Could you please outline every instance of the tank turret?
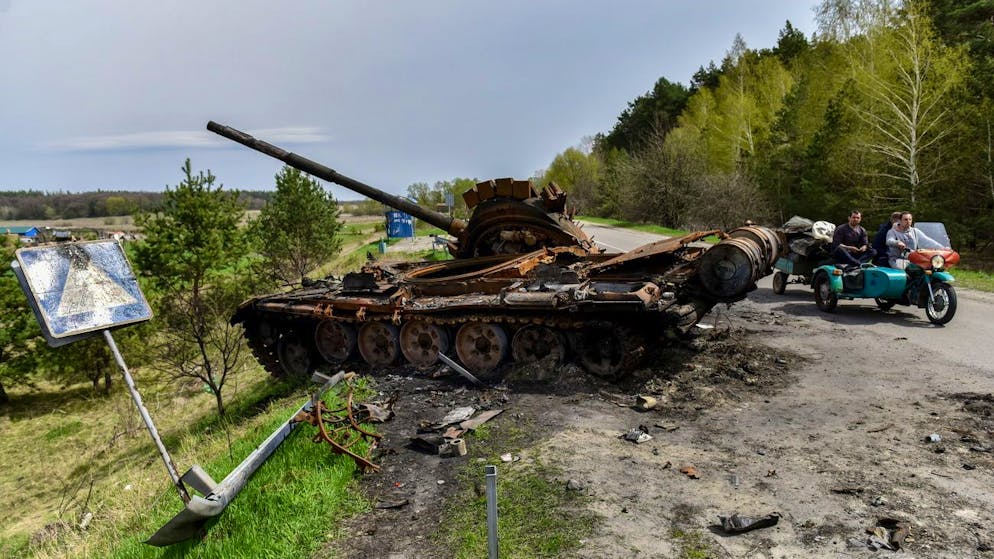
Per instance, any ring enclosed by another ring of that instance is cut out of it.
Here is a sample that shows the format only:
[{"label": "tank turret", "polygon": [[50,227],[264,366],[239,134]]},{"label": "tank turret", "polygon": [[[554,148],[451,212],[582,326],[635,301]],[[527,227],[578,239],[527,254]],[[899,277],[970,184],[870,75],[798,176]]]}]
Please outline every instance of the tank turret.
[{"label": "tank turret", "polygon": [[391,207],[409,214],[446,231],[456,239],[450,248],[453,255],[460,258],[506,254],[523,254],[543,247],[566,246],[577,246],[591,253],[599,252],[591,240],[571,218],[567,210],[565,193],[554,184],[550,184],[539,193],[530,181],[505,178],[480,182],[462,196],[472,213],[468,222],[420,206],[406,199],[388,193],[342,174],[326,166],[258,139],[242,131],[210,121],[207,125],[208,130],[282,161],[288,165],[314,176],[341,186]]}]

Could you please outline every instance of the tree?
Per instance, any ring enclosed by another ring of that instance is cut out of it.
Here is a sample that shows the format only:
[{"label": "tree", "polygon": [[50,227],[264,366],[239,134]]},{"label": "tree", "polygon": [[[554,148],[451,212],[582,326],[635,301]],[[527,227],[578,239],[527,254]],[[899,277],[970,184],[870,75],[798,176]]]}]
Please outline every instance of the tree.
[{"label": "tree", "polygon": [[239,303],[256,286],[255,276],[251,273],[247,237],[238,226],[244,215],[244,207],[238,202],[238,191],[224,191],[222,185],[214,186],[215,176],[208,171],[194,175],[188,158],[183,166],[184,180],[174,188],[167,188],[157,213],[143,213],[136,216],[136,222],[142,229],[146,239],[135,248],[135,264],[151,291],[162,326],[156,340],[157,356],[170,366],[170,375],[177,379],[199,378],[214,394],[219,417],[225,415],[222,390],[229,376],[242,367],[242,330],[227,321]]},{"label": "tree", "polygon": [[286,284],[302,283],[306,275],[338,253],[341,243],[338,233],[341,227],[337,202],[316,180],[297,169],[286,166],[275,176],[276,191],[269,203],[262,209],[251,230],[252,236],[257,242],[267,270],[276,281]]},{"label": "tree", "polygon": [[419,205],[434,210],[437,204],[444,203],[444,192],[438,186],[442,183],[436,183],[436,188],[433,188],[425,182],[412,183],[407,188],[407,195]]},{"label": "tree", "polygon": [[109,394],[112,384],[112,374],[115,368],[110,350],[103,337],[99,335],[80,340],[64,347],[53,348],[43,347],[39,343],[38,352],[38,367],[43,373],[46,379],[68,386],[85,379],[91,383],[95,393],[99,388],[100,379],[104,381],[103,394]]},{"label": "tree", "polygon": [[862,146],[880,157],[880,164],[870,173],[895,181],[893,190],[886,198],[897,204],[910,204],[909,208],[916,208],[923,187],[934,180],[946,163],[943,158],[929,157],[939,149],[944,138],[955,131],[959,125],[951,101],[956,91],[963,86],[968,67],[965,50],[946,47],[937,38],[930,21],[918,3],[909,3],[905,16],[898,27],[885,26],[872,29],[864,41],[856,41],[854,45],[873,44],[863,49],[861,56],[853,56],[855,82],[861,97],[850,106],[870,131]]},{"label": "tree", "polygon": [[571,194],[570,201],[575,204],[581,212],[597,206],[597,190],[601,180],[602,166],[597,154],[572,146],[556,156],[542,177],[541,184],[554,182],[566,192]]},{"label": "tree", "polygon": [[[40,329],[30,308],[27,299],[10,267],[5,265],[0,270],[0,404],[9,401],[4,385],[29,383],[35,371],[33,355],[33,349],[43,343]],[[0,259],[5,263],[12,262],[17,243],[16,238],[6,235],[0,235]]]},{"label": "tree", "polygon": [[609,148],[623,149],[631,153],[639,150],[657,133],[665,134],[676,125],[678,117],[686,105],[691,92],[680,83],[673,83],[662,77],[657,80],[653,90],[628,103],[628,107],[622,112],[611,132],[600,141]]}]

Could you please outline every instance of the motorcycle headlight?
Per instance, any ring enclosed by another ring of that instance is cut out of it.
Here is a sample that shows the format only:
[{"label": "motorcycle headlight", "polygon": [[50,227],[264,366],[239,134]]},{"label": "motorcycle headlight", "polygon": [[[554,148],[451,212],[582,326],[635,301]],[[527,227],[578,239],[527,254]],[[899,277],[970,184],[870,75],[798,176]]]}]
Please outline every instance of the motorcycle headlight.
[{"label": "motorcycle headlight", "polygon": [[940,269],[944,267],[945,261],[944,257],[940,255],[935,255],[931,257],[930,264],[933,269]]}]

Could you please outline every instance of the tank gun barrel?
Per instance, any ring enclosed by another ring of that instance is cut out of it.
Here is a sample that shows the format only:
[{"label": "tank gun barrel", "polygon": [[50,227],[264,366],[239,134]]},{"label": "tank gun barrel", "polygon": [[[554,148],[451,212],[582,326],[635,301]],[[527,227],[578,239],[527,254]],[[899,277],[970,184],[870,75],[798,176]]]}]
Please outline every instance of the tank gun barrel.
[{"label": "tank gun barrel", "polygon": [[410,214],[446,231],[450,234],[458,236],[465,230],[467,225],[465,221],[441,213],[426,209],[406,199],[393,195],[341,174],[326,166],[258,139],[237,129],[210,121],[206,124],[208,130],[250,148],[280,160],[290,166],[322,179],[342,186],[393,208]]}]

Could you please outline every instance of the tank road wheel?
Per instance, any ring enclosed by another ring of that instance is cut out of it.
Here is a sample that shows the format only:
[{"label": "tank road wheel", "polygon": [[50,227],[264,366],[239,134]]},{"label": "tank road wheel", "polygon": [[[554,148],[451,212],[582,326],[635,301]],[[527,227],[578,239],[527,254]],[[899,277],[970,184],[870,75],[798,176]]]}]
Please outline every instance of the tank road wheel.
[{"label": "tank road wheel", "polygon": [[784,272],[778,270],[773,274],[772,283],[773,292],[776,294],[783,294],[785,291],[788,279],[788,275]]},{"label": "tank road wheel", "polygon": [[332,364],[339,364],[347,361],[354,356],[356,345],[356,332],[354,327],[347,323],[326,320],[321,322],[315,330],[315,345],[318,352],[325,361]]},{"label": "tank road wheel", "polygon": [[292,331],[282,335],[277,343],[277,354],[281,367],[288,377],[295,379],[307,379],[314,370],[315,364],[310,347],[305,342],[297,332]]},{"label": "tank road wheel", "polygon": [[560,333],[544,326],[526,326],[517,331],[512,339],[511,348],[513,357],[516,362],[531,362],[540,360],[553,354],[557,363],[564,360],[566,353],[566,348],[563,337]]},{"label": "tank road wheel", "polygon": [[434,365],[438,360],[438,353],[447,351],[449,347],[449,336],[445,329],[439,326],[431,324],[421,320],[413,320],[404,324],[400,331],[400,348],[408,362],[420,368],[425,368]]},{"label": "tank road wheel", "polygon": [[400,346],[398,336],[398,329],[389,322],[366,322],[360,329],[358,335],[358,345],[359,351],[365,361],[374,366],[389,366],[396,362],[400,354]]},{"label": "tank road wheel", "polygon": [[940,282],[933,285],[933,289],[934,297],[927,302],[925,310],[927,318],[934,324],[943,325],[951,321],[956,312],[957,304],[957,296],[953,287],[949,284],[945,282]]},{"label": "tank road wheel", "polygon": [[265,346],[271,346],[275,345],[279,337],[279,333],[272,323],[266,320],[262,319],[255,322],[254,321],[249,329],[258,340]]},{"label": "tank road wheel", "polygon": [[830,281],[826,273],[818,273],[813,281],[813,285],[815,296],[815,301],[818,308],[825,312],[833,312],[838,304],[838,295],[832,290]]},{"label": "tank road wheel", "polygon": [[458,356],[462,363],[469,369],[476,372],[485,372],[493,370],[504,360],[508,353],[509,347],[507,336],[503,328],[496,324],[476,322],[472,322],[464,325],[459,329],[455,337],[455,348]]},{"label": "tank road wheel", "polygon": [[574,349],[578,363],[592,374],[606,378],[615,378],[621,373],[635,366],[644,352],[637,335],[628,328],[609,323],[595,323],[574,334]]}]

